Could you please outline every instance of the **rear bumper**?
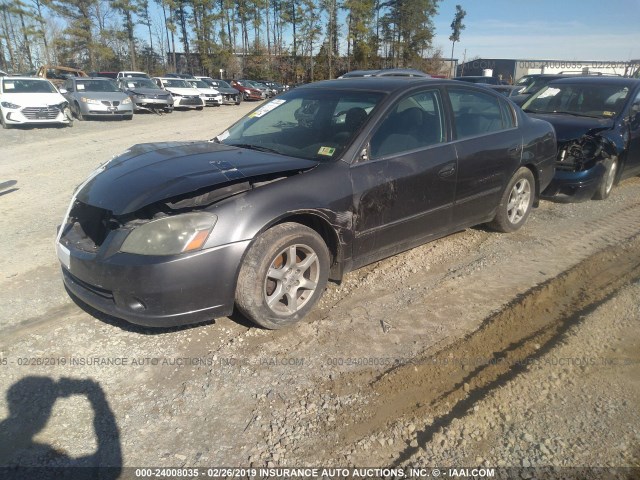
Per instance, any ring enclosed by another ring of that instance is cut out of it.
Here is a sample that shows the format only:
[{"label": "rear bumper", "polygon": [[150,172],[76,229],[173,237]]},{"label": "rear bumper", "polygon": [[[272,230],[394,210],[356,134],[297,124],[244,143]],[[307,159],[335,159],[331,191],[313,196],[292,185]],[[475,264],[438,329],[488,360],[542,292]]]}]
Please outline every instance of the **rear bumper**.
[{"label": "rear bumper", "polygon": [[578,172],[574,172],[557,170],[552,181],[540,195],[544,198],[554,198],[563,197],[570,201],[577,202],[588,200],[592,198],[602,179],[606,171],[605,167],[601,162],[590,169]]},{"label": "rear bumper", "polygon": [[94,254],[71,250],[58,244],[58,254],[61,260],[64,284],[70,293],[88,305],[108,315],[126,320],[131,323],[152,327],[165,327],[199,323],[230,314],[233,310],[237,274],[242,256],[249,243],[245,241],[221,246],[195,253],[163,257],[118,253],[107,259],[100,259]]}]

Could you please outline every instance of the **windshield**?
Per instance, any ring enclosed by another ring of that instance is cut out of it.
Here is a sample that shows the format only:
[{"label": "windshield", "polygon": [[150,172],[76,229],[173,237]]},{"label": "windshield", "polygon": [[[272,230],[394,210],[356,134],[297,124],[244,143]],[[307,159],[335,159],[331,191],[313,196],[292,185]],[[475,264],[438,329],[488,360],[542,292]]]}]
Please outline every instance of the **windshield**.
[{"label": "windshield", "polygon": [[176,88],[192,88],[185,80],[179,79],[166,79],[162,81],[164,82],[165,87]]},{"label": "windshield", "polygon": [[523,110],[532,113],[562,113],[588,117],[603,118],[613,117],[621,112],[629,96],[629,88],[617,85],[598,84],[573,84],[563,83],[555,84],[551,83],[536,94],[523,105]]},{"label": "windshield", "polygon": [[8,93],[57,93],[57,91],[53,85],[47,80],[29,79],[13,79],[9,78],[3,78],[3,92]]},{"label": "windshield", "polygon": [[192,86],[196,88],[207,89],[212,88],[208,84],[201,80],[189,80],[189,82]]},{"label": "windshield", "polygon": [[149,78],[147,74],[142,72],[124,72],[123,76],[127,78],[131,77],[132,78]]},{"label": "windshield", "polygon": [[212,80],[211,83],[214,87],[228,88],[232,88],[227,82],[220,80]]},{"label": "windshield", "polygon": [[93,92],[121,92],[118,88],[115,83],[109,80],[81,80],[76,81],[76,91]]},{"label": "windshield", "polygon": [[532,83],[535,79],[535,77],[525,75],[516,82],[516,85],[521,86],[527,86]]},{"label": "windshield", "polygon": [[383,100],[384,94],[376,92],[309,89],[298,89],[287,93],[263,105],[243,118],[228,130],[214,139],[225,144],[286,155],[304,159],[327,160],[338,158],[371,116],[371,111]]},{"label": "windshield", "polygon": [[161,90],[152,80],[145,78],[128,78],[123,82],[126,88],[144,88]]},{"label": "windshield", "polygon": [[522,94],[529,94],[531,95],[536,93],[553,80],[557,80],[559,78],[549,77],[538,77],[532,79],[529,83],[526,88],[521,91]]}]

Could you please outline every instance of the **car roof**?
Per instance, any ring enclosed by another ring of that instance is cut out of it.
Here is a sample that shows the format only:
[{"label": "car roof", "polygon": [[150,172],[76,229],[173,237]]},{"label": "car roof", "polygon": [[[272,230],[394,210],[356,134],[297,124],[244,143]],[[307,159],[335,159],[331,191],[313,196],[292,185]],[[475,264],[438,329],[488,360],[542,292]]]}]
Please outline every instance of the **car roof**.
[{"label": "car roof", "polygon": [[611,76],[599,76],[578,75],[570,77],[557,79],[548,85],[570,83],[575,84],[608,85],[615,85],[632,87],[640,85],[640,79]]},{"label": "car roof", "polygon": [[[40,77],[27,76],[3,76],[3,78],[6,77],[7,80],[33,80],[42,81],[46,82],[51,83],[49,79],[44,78]],[[87,77],[81,77],[79,78],[86,79],[87,79]]]},{"label": "car roof", "polygon": [[112,81],[116,79],[114,79],[107,77],[69,77],[68,80],[79,81]]},{"label": "car roof", "polygon": [[430,86],[449,85],[458,88],[474,88],[481,91],[483,87],[478,87],[474,84],[461,82],[453,80],[428,77],[411,77],[389,76],[383,76],[381,77],[353,77],[322,81],[301,85],[296,89],[347,89],[377,91],[392,93],[400,90],[404,90],[409,86]]}]

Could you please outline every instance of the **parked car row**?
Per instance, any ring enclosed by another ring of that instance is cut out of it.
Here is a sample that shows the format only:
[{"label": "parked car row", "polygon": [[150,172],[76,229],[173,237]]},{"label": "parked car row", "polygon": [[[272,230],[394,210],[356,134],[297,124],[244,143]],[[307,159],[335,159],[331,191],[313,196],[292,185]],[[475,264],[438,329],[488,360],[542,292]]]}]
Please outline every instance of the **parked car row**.
[{"label": "parked car row", "polygon": [[[170,113],[176,108],[201,110],[206,106],[219,106],[225,104],[239,104],[242,100],[242,95],[223,81],[204,78],[185,79],[174,77],[159,77],[149,78],[145,72],[118,72],[115,79],[110,77],[93,77],[80,74],[57,78],[59,86],[55,86],[51,80],[41,77],[0,76],[0,122],[5,129],[15,125],[51,123],[72,126],[74,118],[78,120],[107,117],[131,120],[135,112],[148,111]],[[40,71],[47,77],[60,70],[48,68]]]}]

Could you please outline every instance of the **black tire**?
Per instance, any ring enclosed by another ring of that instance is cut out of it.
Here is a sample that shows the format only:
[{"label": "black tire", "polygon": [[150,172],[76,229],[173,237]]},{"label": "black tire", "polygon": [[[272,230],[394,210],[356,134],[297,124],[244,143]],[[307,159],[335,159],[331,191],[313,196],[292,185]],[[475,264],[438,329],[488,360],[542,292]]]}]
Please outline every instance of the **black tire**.
[{"label": "black tire", "polygon": [[164,112],[169,114],[174,112],[172,111],[175,109],[171,108],[166,108],[165,107]]},{"label": "black tire", "polygon": [[123,117],[125,119],[123,120],[127,120],[129,121],[133,119],[133,114],[131,115],[127,115]]},{"label": "black tire", "polygon": [[595,200],[604,200],[609,197],[615,183],[619,165],[618,157],[612,157],[605,160],[603,163],[606,169],[605,173],[592,198]]},{"label": "black tire", "polygon": [[495,217],[488,225],[495,230],[506,233],[514,232],[523,226],[531,211],[533,205],[535,194],[535,180],[531,171],[527,167],[522,167],[518,169],[509,182],[500,200]]},{"label": "black tire", "polygon": [[[279,329],[298,322],[310,311],[321,296],[326,286],[330,264],[329,252],[325,243],[320,235],[308,227],[295,223],[284,223],[273,227],[260,235],[251,246],[245,257],[239,273],[235,297],[236,305],[242,314],[255,323],[267,329]],[[296,306],[291,305],[292,299],[296,300]]]},{"label": "black tire", "polygon": [[79,122],[80,121],[86,120],[82,113],[78,104],[76,103],[74,103],[73,114]]},{"label": "black tire", "polygon": [[196,107],[196,110],[201,111],[205,108],[202,106],[199,107]]}]

